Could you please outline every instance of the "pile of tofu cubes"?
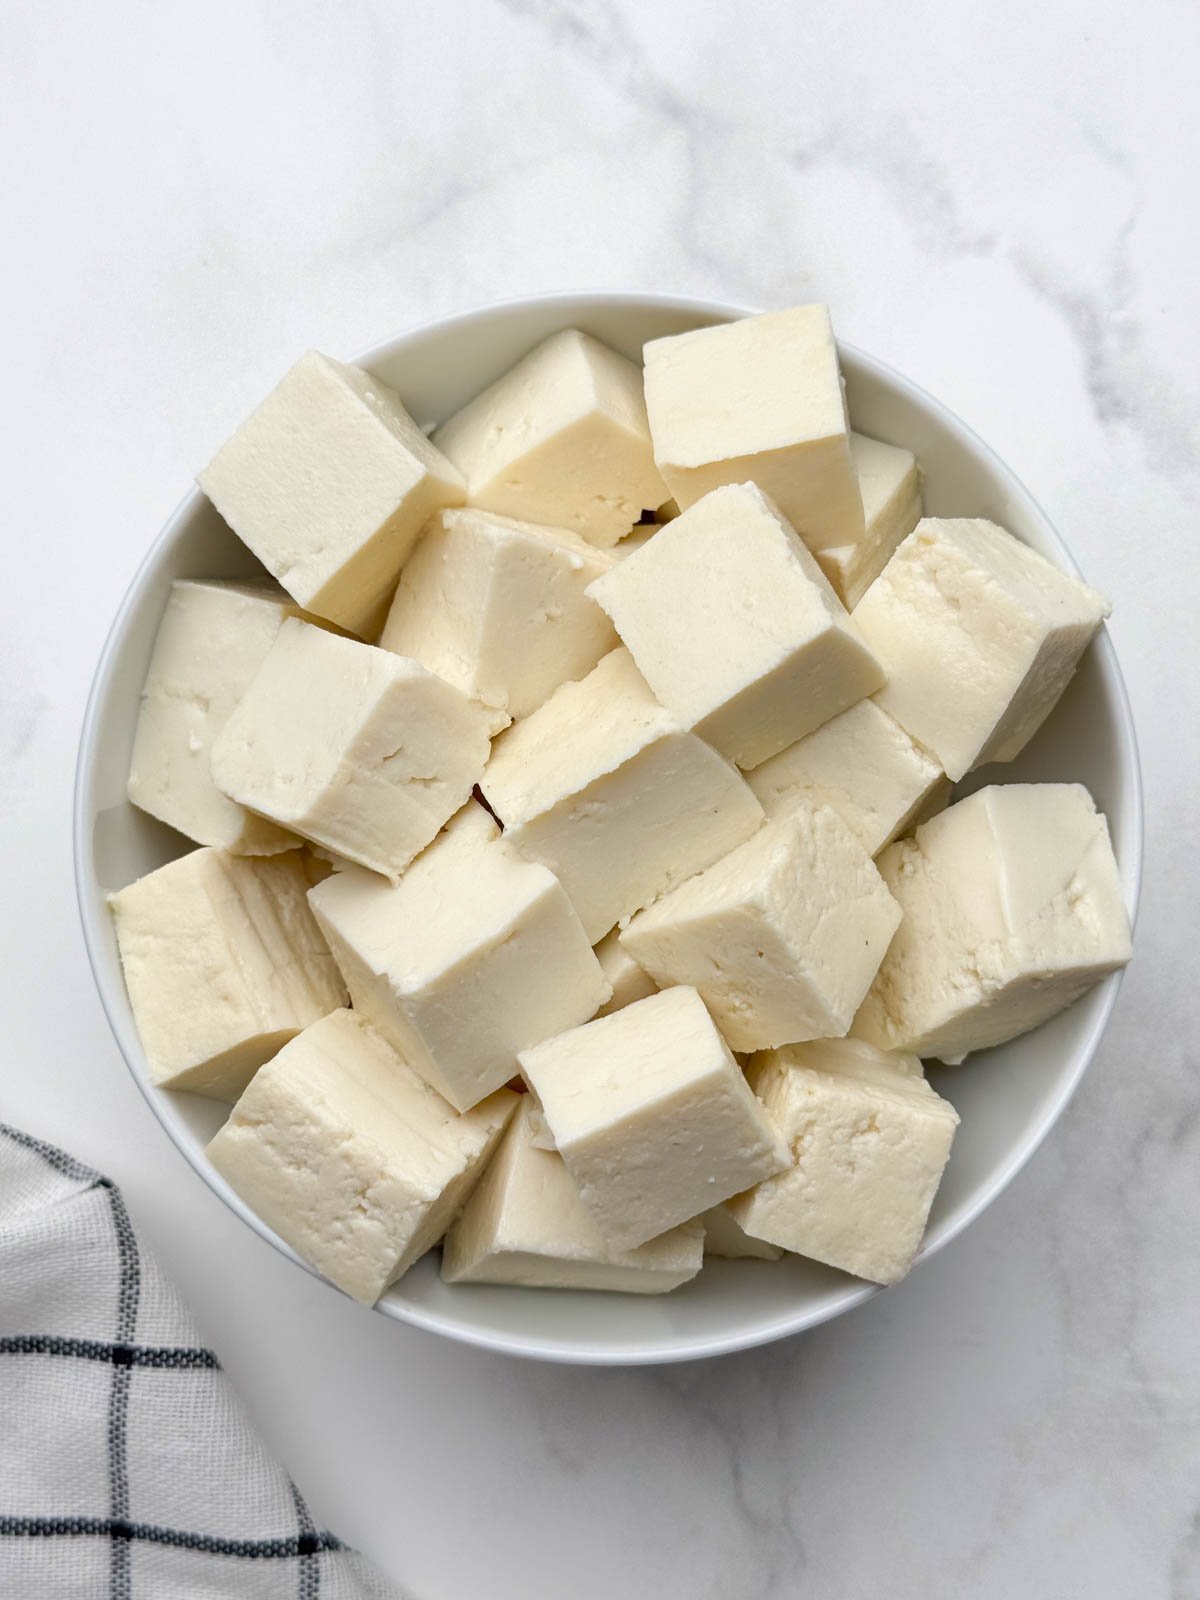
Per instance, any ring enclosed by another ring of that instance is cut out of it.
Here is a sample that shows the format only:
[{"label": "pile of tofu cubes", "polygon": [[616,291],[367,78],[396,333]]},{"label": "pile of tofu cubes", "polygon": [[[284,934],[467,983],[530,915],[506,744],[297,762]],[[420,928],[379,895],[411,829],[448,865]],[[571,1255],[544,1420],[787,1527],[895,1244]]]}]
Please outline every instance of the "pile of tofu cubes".
[{"label": "pile of tofu cubes", "polygon": [[980,764],[1013,759],[1055,706],[1108,605],[989,520],[922,518],[920,470],[909,450],[852,433],[827,308],[809,305],[649,342],[642,367],[577,329],[556,332],[428,436],[376,377],[318,354],[305,355],[200,476],[201,487],[272,578],[175,582],[152,654],[133,751],[129,798],[200,846],[111,896],[128,993],[156,1084],[233,1103],[208,1152],[215,1168],[267,1224],[345,1292],[369,1304],[439,1242],[447,1281],[654,1293],[684,1285],[711,1254],[776,1259],[790,1251],[884,1284],[902,1277],[916,1255],[959,1119],[923,1076],[921,1057],[954,1062],[1045,1021],[1130,957],[1129,928],[1105,820],[1077,784],[991,785],[947,806],[951,786]]}]

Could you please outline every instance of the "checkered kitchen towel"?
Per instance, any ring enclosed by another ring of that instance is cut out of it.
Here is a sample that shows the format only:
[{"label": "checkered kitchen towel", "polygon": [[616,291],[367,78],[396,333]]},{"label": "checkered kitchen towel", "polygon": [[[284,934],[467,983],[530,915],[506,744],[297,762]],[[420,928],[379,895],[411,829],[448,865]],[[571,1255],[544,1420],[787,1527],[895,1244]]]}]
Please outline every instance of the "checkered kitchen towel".
[{"label": "checkered kitchen towel", "polygon": [[314,1527],[303,1498],[258,1438],[211,1352],[200,1345],[191,1317],[153,1259],[141,1249],[119,1192],[110,1181],[57,1150],[0,1123],[0,1597],[4,1600],[191,1600],[399,1600],[397,1592],[331,1534]]}]

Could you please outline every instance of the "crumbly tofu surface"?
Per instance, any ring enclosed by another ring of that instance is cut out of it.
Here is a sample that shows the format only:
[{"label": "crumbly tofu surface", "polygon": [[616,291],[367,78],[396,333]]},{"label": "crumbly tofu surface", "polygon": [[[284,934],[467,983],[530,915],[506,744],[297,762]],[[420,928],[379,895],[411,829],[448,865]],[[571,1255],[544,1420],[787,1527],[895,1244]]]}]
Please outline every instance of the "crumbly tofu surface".
[{"label": "crumbly tofu surface", "polygon": [[128,797],[135,805],[199,843],[249,855],[268,855],[297,847],[298,839],[274,823],[247,810],[220,792],[213,781],[209,761],[211,746],[261,666],[285,618],[300,614],[294,601],[273,580],[186,580],[173,582],[160,624],[142,693],[128,781]]},{"label": "crumbly tofu surface", "polygon": [[219,789],[235,801],[369,869],[394,879],[465,802],[482,774],[490,747],[490,722],[486,710],[418,663],[289,618],[284,622],[257,675],[214,743],[211,754],[212,775]]},{"label": "crumbly tofu surface", "polygon": [[257,1069],[299,1031],[344,1003],[347,995],[336,966],[307,905],[308,877],[299,851],[266,858],[240,857],[206,846],[182,856],[113,894],[110,901],[128,994],[152,1081],[159,1087],[189,1091],[220,1100],[234,1100]]},{"label": "crumbly tofu surface", "polygon": [[654,695],[686,725],[742,768],[752,768],[883,685],[883,674],[814,559],[775,506],[753,484],[734,484],[712,491],[657,534],[650,543],[591,584],[588,593],[605,609]]},{"label": "crumbly tofu surface", "polygon": [[621,943],[660,986],[691,985],[699,992],[732,1049],[746,1052],[784,1043],[846,1034],[900,922],[900,908],[858,840],[834,811],[797,804],[710,868],[692,878],[634,917],[620,936]]},{"label": "crumbly tofu surface", "polygon": [[612,989],[612,996],[598,1011],[597,1016],[604,1016],[621,1009],[635,1001],[645,998],[657,992],[657,984],[638,964],[620,942],[620,930],[615,928],[595,946],[595,953],[605,977]]},{"label": "crumbly tofu surface", "polygon": [[756,1259],[774,1261],[781,1259],[786,1252],[780,1247],[750,1236],[734,1218],[727,1204],[723,1203],[704,1213],[700,1220],[704,1227],[704,1255],[731,1259]]},{"label": "crumbly tofu surface", "polygon": [[698,1222],[686,1222],[633,1249],[619,1250],[607,1246],[559,1155],[534,1143],[533,1102],[525,1095],[488,1170],[443,1242],[442,1278],[450,1283],[488,1283],[648,1294],[669,1292],[695,1276],[703,1263],[704,1231]]},{"label": "crumbly tofu surface", "polygon": [[301,606],[358,634],[376,631],[402,565],[428,517],[442,507],[463,503],[467,495],[463,477],[413,421],[395,392],[363,370],[312,351],[301,359],[199,476],[198,484],[227,522]]},{"label": "crumbly tofu surface", "polygon": [[314,1023],[259,1069],[208,1148],[209,1160],[235,1191],[281,1238],[347,1295],[370,1305],[443,1235],[480,1176],[520,1098],[509,1090],[499,1091],[465,1114],[456,1113],[361,1016],[343,1008]]},{"label": "crumbly tofu surface", "polygon": [[433,442],[465,475],[471,505],[552,526],[571,528],[594,545],[608,549],[628,533],[643,512],[663,503],[669,494],[655,466],[639,367],[588,334],[568,328],[549,337],[436,430]]},{"label": "crumbly tofu surface", "polygon": [[887,563],[902,540],[915,528],[923,513],[921,473],[913,452],[852,432],[849,444],[863,502],[865,531],[861,541],[819,551],[818,561],[845,606],[852,610]]},{"label": "crumbly tofu surface", "polygon": [[730,1201],[728,1210],[748,1234],[878,1283],[893,1283],[905,1275],[917,1253],[958,1125],[957,1112],[918,1075],[904,1070],[864,1072],[845,1071],[846,1054],[825,1055],[819,1042],[756,1055],[748,1067],[748,1079],[787,1139],[795,1165]]},{"label": "crumbly tofu surface", "polygon": [[881,854],[878,865],[905,917],[853,1027],[855,1034],[883,1048],[906,1050],[954,1063],[970,1052],[1005,1042],[1055,1015],[1131,958],[1130,927],[1106,821],[1083,786],[1068,784],[990,786],[954,805]]},{"label": "crumbly tofu surface", "polygon": [[606,615],[584,591],[610,568],[614,558],[567,529],[552,529],[468,508],[447,511],[432,520],[404,568],[380,642],[383,648],[418,661],[463,692],[515,720],[535,710],[560,683],[581,678],[619,642]]},{"label": "crumbly tofu surface", "polygon": [[983,762],[1012,760],[1042,724],[1068,684],[1082,653],[1110,610],[1107,600],[1076,578],[1061,571],[998,526],[984,519],[923,519],[901,545],[852,613],[861,633],[888,675],[877,702],[937,758],[954,782]]},{"label": "crumbly tofu surface", "polygon": [[864,699],[749,773],[747,779],[769,818],[779,815],[798,802],[813,807],[827,805],[841,816],[870,856],[944,804],[951,788],[939,764],[873,699]]},{"label": "crumbly tofu surface", "polygon": [[771,497],[812,550],[858,543],[865,535],[863,504],[854,465],[837,351],[827,306],[811,305],[756,316],[649,342],[644,348],[646,401],[658,468],[683,511],[719,485],[753,482]]},{"label": "crumbly tofu surface", "polygon": [[778,1129],[751,1092],[738,1065],[695,990],[681,986],[634,1003],[616,1013],[567,1032],[521,1054],[522,1073],[538,1098],[558,1150],[603,1239],[613,1249],[633,1249],[789,1165],[790,1157]]},{"label": "crumbly tofu surface", "polygon": [[518,1070],[518,1051],[589,1018],[610,997],[610,988],[565,892],[546,867],[519,859],[495,838],[495,823],[480,806],[472,801],[442,836],[413,863],[395,886],[358,868],[340,871],[311,890],[310,902],[343,973],[354,1005],[456,1109],[465,1110],[512,1078]]},{"label": "crumbly tofu surface", "polygon": [[608,654],[584,680],[561,686],[544,705],[497,738],[480,785],[486,800],[504,825],[506,841],[521,854],[548,866],[563,884],[592,942],[601,939],[623,918],[735,847],[762,823],[762,809],[734,767],[657,702],[625,650]]}]

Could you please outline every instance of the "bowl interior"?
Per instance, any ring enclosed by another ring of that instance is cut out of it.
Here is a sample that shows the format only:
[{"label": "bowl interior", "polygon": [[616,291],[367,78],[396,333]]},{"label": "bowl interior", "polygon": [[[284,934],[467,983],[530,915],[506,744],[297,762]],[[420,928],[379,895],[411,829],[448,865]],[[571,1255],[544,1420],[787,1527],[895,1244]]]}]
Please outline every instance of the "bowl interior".
[{"label": "bowl interior", "polygon": [[[76,868],[85,937],[105,1008],[131,1070],[172,1139],[210,1185],[259,1232],[287,1254],[294,1254],[253,1216],[208,1165],[202,1150],[225,1116],[215,1102],[151,1088],[125,993],[105,895],[193,846],[128,804],[125,786],[140,689],[169,584],[179,576],[236,576],[261,569],[197,491],[185,500],[144,562],[117,616],[98,671],[83,734],[76,799]],[[434,1258],[426,1258],[383,1298],[381,1312],[477,1344],[543,1358],[620,1363],[688,1358],[744,1347],[813,1325],[878,1292],[842,1273],[796,1258],[777,1264],[711,1261],[698,1279],[668,1297],[639,1297],[443,1285]],[[962,1113],[962,1127],[934,1208],[923,1252],[926,1256],[958,1233],[1014,1175],[1058,1116],[1095,1048],[1115,996],[1116,978],[1099,986],[1068,1012],[1020,1040],[930,1077]],[[420,423],[439,421],[506,368],[533,343],[560,327],[579,326],[636,358],[645,340],[744,314],[732,306],[634,295],[579,295],[520,302],[450,319],[388,341],[359,357],[381,378],[395,386]],[[925,469],[928,514],[990,516],[1065,568],[1075,565],[1037,505],[1003,464],[958,419],[902,377],[853,349],[843,349],[850,410],[856,429],[915,450]],[[1140,793],[1136,750],[1127,702],[1111,643],[1102,633],[1052,717],[1017,762],[973,775],[974,786],[994,780],[1071,780],[1085,783],[1109,819],[1131,913],[1136,907],[1141,845]]]}]

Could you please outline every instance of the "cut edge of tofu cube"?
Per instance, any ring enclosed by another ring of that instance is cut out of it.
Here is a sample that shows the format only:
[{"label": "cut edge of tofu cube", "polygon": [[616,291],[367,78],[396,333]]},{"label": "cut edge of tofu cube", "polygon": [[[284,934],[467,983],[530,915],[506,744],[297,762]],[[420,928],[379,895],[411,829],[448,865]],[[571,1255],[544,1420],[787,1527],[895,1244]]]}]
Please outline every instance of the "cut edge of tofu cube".
[{"label": "cut edge of tofu cube", "polygon": [[703,1234],[696,1222],[685,1223],[631,1250],[614,1250],[606,1245],[559,1155],[538,1144],[533,1126],[537,1105],[524,1096],[486,1173],[444,1239],[442,1273],[444,1282],[510,1284],[528,1287],[651,1294],[670,1292],[696,1275],[702,1263]]},{"label": "cut edge of tofu cube", "polygon": [[629,532],[644,511],[663,503],[670,496],[654,462],[639,366],[582,330],[568,328],[549,335],[434,431],[434,443],[463,471],[471,505],[544,524],[570,526],[596,546],[609,548]]},{"label": "cut edge of tofu cube", "polygon": [[798,802],[814,807],[826,804],[840,815],[868,853],[873,856],[947,802],[951,786],[939,763],[872,698],[865,698],[747,774],[747,780],[770,819]]},{"label": "cut edge of tofu cube", "polygon": [[883,673],[818,564],[779,509],[755,483],[724,484],[698,500],[645,545],[589,585],[588,593],[606,612],[653,693],[678,719],[742,768],[755,767],[884,684]]},{"label": "cut edge of tofu cube", "polygon": [[908,1050],[957,1065],[967,1054],[1007,1042],[1057,1014],[1130,959],[1132,948],[1129,921],[1106,820],[1082,784],[994,784],[961,800],[882,853],[878,866],[905,913],[899,931],[854,1022],[852,1033],[882,1048]]},{"label": "cut edge of tofu cube", "polygon": [[726,1259],[755,1259],[773,1262],[782,1259],[786,1253],[782,1247],[754,1237],[745,1230],[732,1214],[726,1201],[702,1214],[700,1220],[704,1226],[704,1255]]},{"label": "cut edge of tofu cube", "polygon": [[675,500],[683,510],[720,485],[755,482],[780,505],[810,549],[857,543],[865,536],[863,503],[852,458],[844,389],[828,306],[815,304],[774,311],[651,341],[644,348],[647,407],[658,466]]},{"label": "cut edge of tofu cube", "polygon": [[293,616],[322,627],[329,624],[304,611],[274,579],[188,579],[173,580],[161,618],[141,695],[126,791],[130,802],[198,844],[225,849],[235,854],[270,855],[297,848],[302,842],[294,833],[236,803],[214,785],[209,764],[210,748],[265,657],[283,619]]},{"label": "cut edge of tofu cube", "polygon": [[208,1159],[244,1202],[293,1249],[345,1293],[370,1305],[441,1238],[479,1179],[521,1097],[502,1089],[466,1113],[456,1113],[360,1015],[342,1008],[304,1030],[258,1071],[207,1148]]},{"label": "cut edge of tofu cube", "polygon": [[411,658],[500,715],[500,727],[537,709],[561,683],[582,678],[619,642],[604,612],[584,593],[588,584],[612,567],[615,556],[592,545],[571,529],[540,525],[472,507],[445,510],[430,521],[401,574],[379,642],[383,649]]},{"label": "cut edge of tofu cube", "polygon": [[899,1068],[895,1073],[832,1070],[820,1065],[820,1044],[813,1044],[795,1054],[787,1048],[755,1055],[748,1068],[749,1083],[781,1127],[794,1157],[794,1165],[728,1202],[733,1219],[755,1237],[880,1284],[895,1283],[907,1273],[919,1249],[959,1122],[958,1113],[921,1078]]},{"label": "cut edge of tofu cube", "polygon": [[196,481],[227,523],[301,606],[358,634],[376,631],[400,570],[427,517],[442,506],[464,502],[467,486],[455,467],[418,427],[393,389],[362,370],[312,350],[302,357],[226,442]]},{"label": "cut edge of tofu cube", "polygon": [[597,1017],[608,1015],[657,992],[657,985],[620,942],[620,927],[615,927],[593,947],[602,971],[612,990],[611,996],[596,1013]]},{"label": "cut edge of tofu cube", "polygon": [[547,867],[524,860],[497,838],[494,820],[472,801],[393,886],[360,869],[345,870],[310,890],[309,901],[357,1006],[448,1102],[462,1111],[511,1079],[518,1069],[518,1051],[589,1018],[611,997],[611,988],[564,890]]},{"label": "cut edge of tofu cube", "polygon": [[849,443],[864,506],[865,533],[862,541],[821,550],[816,554],[819,563],[846,608],[851,612],[904,538],[913,530],[923,515],[921,469],[911,451],[852,431]]},{"label": "cut edge of tofu cube", "polygon": [[267,857],[238,857],[212,847],[199,847],[108,896],[127,992],[151,1082],[157,1087],[191,1092],[219,1100],[235,1100],[258,1067],[300,1030],[345,1002],[346,992],[334,960],[306,903],[309,879],[298,851]]},{"label": "cut edge of tofu cube", "polygon": [[739,1066],[695,990],[680,985],[520,1052],[522,1074],[540,1105],[557,1148],[604,1240],[613,1249],[635,1248],[789,1164],[791,1157],[774,1123],[752,1093]]},{"label": "cut edge of tofu cube", "polygon": [[986,518],[923,518],[901,544],[855,608],[852,618],[888,676],[875,698],[880,705],[937,758],[953,782],[986,761],[1011,761],[1039,728],[1065,690],[1086,647],[1112,608],[1102,596]]},{"label": "cut edge of tofu cube", "polygon": [[490,718],[483,708],[415,661],[291,618],[285,620],[255,677],[212,747],[211,764],[215,785],[227,796],[310,841],[394,880],[468,798],[484,770],[490,748]]},{"label": "cut edge of tofu cube", "polygon": [[625,649],[610,652],[585,679],[561,686],[537,711],[498,738],[480,785],[485,798],[505,824],[507,844],[527,858],[544,864],[559,877],[591,940],[599,941],[614,925],[686,875],[714,861],[760,826],[763,810],[733,765],[659,706]]},{"label": "cut edge of tofu cube", "polygon": [[798,802],[709,868],[694,876],[633,917],[619,936],[623,946],[660,986],[694,985],[733,1050],[750,1051],[808,1039],[843,1035],[849,1030],[899,924],[901,910],[876,867],[842,818],[828,807],[811,808]]}]

